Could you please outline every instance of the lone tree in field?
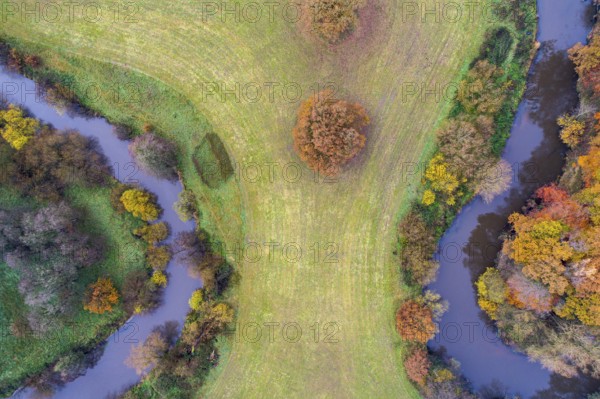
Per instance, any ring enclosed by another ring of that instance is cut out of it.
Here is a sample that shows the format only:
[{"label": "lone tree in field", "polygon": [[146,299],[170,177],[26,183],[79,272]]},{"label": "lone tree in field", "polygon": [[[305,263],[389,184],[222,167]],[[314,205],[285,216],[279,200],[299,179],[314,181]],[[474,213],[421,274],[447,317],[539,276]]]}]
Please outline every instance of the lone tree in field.
[{"label": "lone tree in field", "polygon": [[311,31],[319,37],[330,44],[336,44],[343,40],[347,35],[353,31],[358,23],[358,17],[357,12],[364,4],[364,0],[306,0],[306,5],[310,12],[306,13],[307,18],[311,18],[309,22]]},{"label": "lone tree in field", "polygon": [[311,97],[302,104],[298,112],[298,120],[293,132],[295,148],[301,159],[305,161],[309,167],[328,176],[334,176],[339,173],[340,167],[356,156],[365,145],[366,138],[360,130],[369,124],[369,119],[363,107],[359,104],[353,104],[342,100],[334,99],[331,91],[326,90]]}]

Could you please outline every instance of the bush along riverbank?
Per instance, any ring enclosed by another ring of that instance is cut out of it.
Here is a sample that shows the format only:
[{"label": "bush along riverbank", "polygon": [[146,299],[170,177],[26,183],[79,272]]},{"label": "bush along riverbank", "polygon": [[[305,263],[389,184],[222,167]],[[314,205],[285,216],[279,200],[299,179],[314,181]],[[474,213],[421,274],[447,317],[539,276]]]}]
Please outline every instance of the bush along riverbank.
[{"label": "bush along riverbank", "polygon": [[438,294],[422,289],[435,279],[438,265],[432,258],[437,248],[437,242],[463,206],[475,196],[479,195],[487,202],[508,188],[512,174],[510,166],[499,158],[510,132],[513,119],[525,89],[527,74],[536,51],[535,35],[537,27],[537,9],[535,0],[494,2],[497,15],[511,15],[489,30],[479,55],[457,89],[455,102],[448,119],[437,132],[437,151],[422,169],[422,183],[419,189],[419,199],[403,218],[399,225],[399,247],[397,253],[403,277],[410,293],[400,305],[396,317],[398,333],[409,343],[405,358],[405,368],[408,376],[416,385],[425,398],[453,397],[468,398],[477,396],[469,392],[468,384],[461,377],[454,361],[437,357],[427,351],[426,344],[437,332],[436,322],[444,312],[445,304]]},{"label": "bush along riverbank", "polygon": [[502,249],[495,266],[488,268],[476,283],[480,306],[497,325],[504,339],[550,370],[566,377],[574,377],[581,373],[600,379],[600,348],[598,341],[600,330],[600,111],[600,25],[596,23],[587,45],[578,44],[568,52],[576,67],[580,105],[574,113],[561,116],[557,122],[561,128],[561,138],[569,148],[563,173],[555,183],[538,189],[524,208],[523,213],[513,213],[509,219],[509,228],[505,235]]}]

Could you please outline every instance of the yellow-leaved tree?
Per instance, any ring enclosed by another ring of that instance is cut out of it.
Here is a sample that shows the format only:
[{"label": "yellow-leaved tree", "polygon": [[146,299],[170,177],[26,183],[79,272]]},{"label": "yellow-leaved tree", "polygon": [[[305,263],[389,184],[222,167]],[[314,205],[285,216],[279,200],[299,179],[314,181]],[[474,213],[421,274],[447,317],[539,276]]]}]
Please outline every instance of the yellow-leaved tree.
[{"label": "yellow-leaved tree", "polygon": [[145,221],[152,221],[157,219],[160,213],[160,209],[152,195],[144,190],[138,189],[128,189],[121,195],[120,200],[126,210],[135,216],[140,218]]},{"label": "yellow-leaved tree", "polygon": [[20,150],[34,135],[39,126],[39,123],[36,119],[24,117],[22,109],[19,108],[11,104],[7,110],[0,110],[0,133],[5,140],[16,150]]}]

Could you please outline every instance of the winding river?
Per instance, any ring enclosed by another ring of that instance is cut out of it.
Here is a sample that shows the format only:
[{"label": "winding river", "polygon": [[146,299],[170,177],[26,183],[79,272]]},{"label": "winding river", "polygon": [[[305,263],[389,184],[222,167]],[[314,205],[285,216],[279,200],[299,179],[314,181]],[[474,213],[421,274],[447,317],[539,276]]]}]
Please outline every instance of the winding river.
[{"label": "winding river", "polygon": [[585,42],[592,25],[593,8],[589,1],[573,0],[564,1],[540,0],[538,4],[539,24],[538,40],[541,46],[530,71],[527,90],[518,110],[503,157],[512,165],[515,172],[510,189],[488,205],[478,197],[465,207],[440,241],[437,259],[441,265],[437,281],[430,286],[449,302],[449,310],[440,322],[440,332],[429,346],[460,361],[462,373],[484,397],[500,393],[518,394],[524,398],[549,399],[581,399],[598,388],[600,383],[583,378],[570,380],[552,374],[502,343],[493,327],[479,309],[473,283],[486,268],[492,266],[501,245],[499,238],[511,213],[519,211],[535,189],[544,184],[555,180],[563,166],[565,149],[558,137],[557,117],[573,109],[577,105],[576,77],[572,63],[568,60],[566,51],[578,42]]},{"label": "winding river", "polygon": [[[132,346],[139,342],[143,342],[153,328],[167,321],[175,320],[181,326],[189,309],[188,301],[193,291],[201,286],[201,281],[188,277],[187,268],[176,264],[176,260],[172,260],[167,269],[169,282],[164,292],[161,306],[150,314],[133,316],[121,328],[108,338],[101,359],[86,374],[67,384],[55,393],[54,398],[75,399],[102,399],[112,393],[118,393],[123,389],[139,381],[139,377],[134,370],[124,364]],[[125,183],[137,183],[157,195],[159,203],[164,211],[160,220],[168,223],[171,229],[170,242],[180,231],[190,231],[194,229],[194,222],[182,222],[172,208],[182,188],[181,183],[156,178],[145,173],[137,167],[128,150],[128,142],[119,140],[113,132],[113,127],[104,119],[59,113],[37,93],[35,82],[1,68],[0,73],[0,85],[3,95],[8,102],[23,105],[37,118],[59,129],[76,129],[84,135],[95,138],[112,167],[115,177]],[[14,394],[12,398],[31,398],[33,393],[31,389],[23,389]]]},{"label": "winding river", "polygon": [[[524,398],[547,399],[579,399],[598,388],[600,383],[583,378],[568,380],[552,374],[502,343],[477,306],[473,282],[485,268],[492,265],[500,245],[498,238],[510,213],[518,210],[537,187],[556,178],[562,168],[564,149],[559,141],[555,120],[561,114],[572,109],[577,101],[573,68],[565,51],[577,42],[584,42],[591,27],[591,6],[588,0],[539,0],[539,40],[541,46],[529,75],[528,90],[521,104],[503,157],[513,165],[515,173],[511,189],[487,205],[477,198],[466,206],[441,240],[438,256],[441,266],[438,280],[430,286],[448,300],[450,308],[441,321],[440,331],[430,347],[459,360],[464,375],[484,397],[497,392],[520,394]],[[188,310],[188,297],[202,284],[188,276],[185,267],[178,267],[173,260],[168,268],[169,280],[161,306],[151,314],[134,316],[107,340],[102,357],[86,374],[67,384],[55,393],[54,398],[102,399],[112,393],[116,393],[139,380],[139,375],[123,364],[133,344],[144,340],[154,327],[170,320],[183,321]],[[171,239],[177,232],[193,230],[194,224],[180,221],[171,207],[182,188],[180,183],[157,179],[137,169],[127,149],[127,143],[119,140],[112,132],[113,128],[106,120],[59,113],[36,94],[35,82],[0,68],[0,84],[7,101],[25,106],[35,117],[60,129],[76,129],[86,136],[95,137],[112,165],[116,177],[123,182],[135,181],[156,194],[164,212],[162,219],[170,224],[172,231]],[[33,397],[32,389],[23,389],[14,394],[13,399]]]}]

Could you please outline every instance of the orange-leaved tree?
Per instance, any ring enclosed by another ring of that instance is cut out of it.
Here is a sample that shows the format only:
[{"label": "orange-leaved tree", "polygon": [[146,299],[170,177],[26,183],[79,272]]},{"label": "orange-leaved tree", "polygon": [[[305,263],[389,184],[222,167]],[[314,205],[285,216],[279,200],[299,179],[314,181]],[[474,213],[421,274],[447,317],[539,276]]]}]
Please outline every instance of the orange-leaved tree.
[{"label": "orange-leaved tree", "polygon": [[414,300],[409,300],[402,304],[396,315],[396,325],[399,333],[403,339],[410,341],[425,343],[434,336],[437,330],[436,326],[433,320],[433,312],[429,307]]},{"label": "orange-leaved tree", "polygon": [[307,163],[310,168],[328,176],[334,176],[339,173],[340,167],[356,156],[365,145],[366,138],[362,131],[369,123],[369,119],[362,105],[333,98],[333,93],[328,89],[312,96],[302,104],[298,112],[297,124],[293,130],[295,148],[301,159]]},{"label": "orange-leaved tree", "polygon": [[84,309],[92,313],[101,314],[111,311],[113,306],[118,302],[119,298],[118,292],[109,278],[104,278],[100,277],[95,283],[90,284],[86,295],[87,299],[86,303],[84,305]]}]

